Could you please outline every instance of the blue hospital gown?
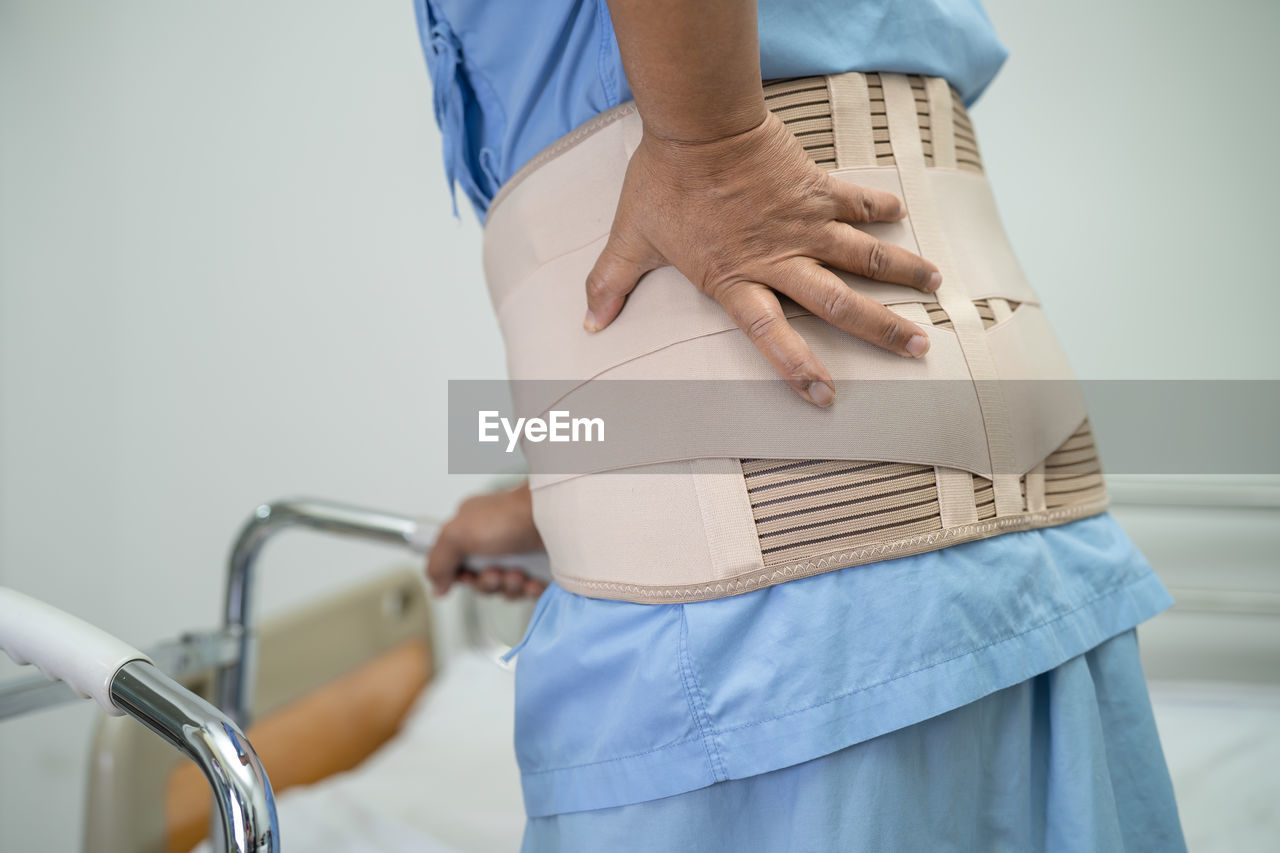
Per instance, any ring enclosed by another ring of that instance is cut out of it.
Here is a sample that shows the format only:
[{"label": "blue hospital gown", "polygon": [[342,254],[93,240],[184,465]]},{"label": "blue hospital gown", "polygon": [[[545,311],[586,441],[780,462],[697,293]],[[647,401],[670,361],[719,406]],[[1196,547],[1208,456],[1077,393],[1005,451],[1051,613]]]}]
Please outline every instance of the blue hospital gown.
[{"label": "blue hospital gown", "polygon": [[588,599],[552,586],[540,599],[526,636],[516,650],[516,743],[529,820],[525,850],[743,850],[1174,851],[1183,849],[1170,778],[1164,763],[1137,654],[1134,627],[1172,604],[1164,587],[1113,518],[1106,513],[1060,526],[1006,534],[929,553],[819,575],[738,596],[691,604],[649,605]]},{"label": "blue hospital gown", "polygon": [[[585,598],[552,585],[540,599],[517,656],[515,743],[529,819],[523,844],[527,853],[546,851],[1059,851],[1184,850],[1174,801],[1137,656],[1135,627],[1173,603],[1152,569],[1108,513],[1056,527],[1011,533],[946,549],[810,577],[728,598],[690,604],[646,605]],[[460,186],[481,219],[498,188],[536,152],[591,117],[630,97],[603,0],[547,0],[534,4],[473,0],[416,0],[450,184]],[[760,0],[762,73],[769,78],[873,69],[944,76],[972,105],[1007,56],[977,0],[867,0],[863,2]]]}]

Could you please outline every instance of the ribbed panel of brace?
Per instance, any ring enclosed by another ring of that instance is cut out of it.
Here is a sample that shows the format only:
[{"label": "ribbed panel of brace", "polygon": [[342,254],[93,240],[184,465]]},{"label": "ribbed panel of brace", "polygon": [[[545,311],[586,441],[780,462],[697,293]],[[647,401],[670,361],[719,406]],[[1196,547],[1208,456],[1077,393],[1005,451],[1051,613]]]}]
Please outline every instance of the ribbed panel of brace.
[{"label": "ribbed panel of brace", "polygon": [[[880,74],[855,75],[854,85],[860,82],[853,109],[859,110],[864,91],[869,116],[840,116],[833,103],[831,86],[842,87],[848,84],[837,82],[854,76],[814,77],[769,81],[764,86],[766,106],[783,120],[800,140],[813,161],[828,170],[851,165],[895,165]],[[941,140],[949,151],[940,153],[939,160],[960,169],[980,173],[984,170],[972,122],[958,94],[950,88],[950,133]],[[912,75],[909,79],[917,109],[917,120],[925,163],[929,168],[942,163],[935,163],[933,126],[944,124],[941,117],[934,117],[926,78]],[[858,152],[859,137],[865,132],[863,125],[870,130],[870,147],[873,153],[869,158]],[[854,151],[843,162],[838,161],[837,140]],[[836,123],[842,123],[847,132],[836,135]]]},{"label": "ribbed panel of brace", "polygon": [[941,529],[940,510],[933,468],[914,464],[881,462],[744,460],[742,465],[765,566],[779,565],[818,551],[826,551]]},{"label": "ribbed panel of brace", "polygon": [[[994,325],[1003,318],[996,316],[997,307],[992,304],[995,300],[980,299],[973,302],[974,306],[985,329]],[[943,328],[953,328],[952,321],[940,304],[936,302],[921,303],[927,312],[930,324]],[[1011,300],[998,300],[1003,302],[1010,315],[1021,303]]]},{"label": "ribbed panel of brace", "polygon": [[[935,468],[918,464],[838,460],[801,461],[770,459],[743,459],[742,467],[765,567],[787,565],[815,553],[850,549],[880,541],[897,541],[944,527]],[[1027,509],[1058,509],[1078,505],[1094,505],[1106,498],[1102,467],[1087,419],[1077,431],[1042,463],[1044,506]],[[996,517],[994,488],[991,479],[964,472],[971,480],[977,522]],[[1031,471],[1019,478],[1020,495],[1028,495],[1028,479],[1037,475]]]}]

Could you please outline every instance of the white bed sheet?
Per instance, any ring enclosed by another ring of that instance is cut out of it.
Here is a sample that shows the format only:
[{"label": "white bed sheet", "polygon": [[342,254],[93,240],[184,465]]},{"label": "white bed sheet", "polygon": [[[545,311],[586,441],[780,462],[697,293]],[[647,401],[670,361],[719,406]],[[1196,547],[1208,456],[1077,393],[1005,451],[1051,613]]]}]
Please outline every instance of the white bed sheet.
[{"label": "white bed sheet", "polygon": [[[313,785],[291,788],[276,798],[282,850],[311,853],[499,853],[518,850],[525,822],[513,746],[513,673],[476,651],[455,655],[414,705],[399,733],[358,767]],[[209,853],[208,844],[200,845],[198,853]]]},{"label": "white bed sheet", "polygon": [[[315,785],[291,789],[277,798],[283,849],[313,853],[495,853],[518,850],[524,821],[512,740],[513,674],[476,652],[455,657],[413,708],[401,732],[359,767]],[[1150,686],[1158,724],[1173,777],[1189,849],[1195,853],[1232,853],[1280,850],[1280,687],[1155,682]]]}]

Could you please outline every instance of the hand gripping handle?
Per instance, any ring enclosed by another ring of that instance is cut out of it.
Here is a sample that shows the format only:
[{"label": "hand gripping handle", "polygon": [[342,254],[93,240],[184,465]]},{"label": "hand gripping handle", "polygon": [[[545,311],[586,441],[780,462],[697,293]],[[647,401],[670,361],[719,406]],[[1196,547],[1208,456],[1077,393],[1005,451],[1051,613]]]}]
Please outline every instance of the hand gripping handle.
[{"label": "hand gripping handle", "polygon": [[[520,570],[530,577],[549,584],[553,580],[549,558],[546,552],[528,552],[522,553],[486,556],[482,555],[468,555],[462,563],[465,568],[477,572],[489,567]],[[416,528],[406,534],[406,540],[415,551],[424,554],[429,552],[439,532],[439,526],[429,521],[420,521]]]},{"label": "hand gripping handle", "polygon": [[8,588],[0,587],[0,648],[20,665],[32,664],[51,680],[63,680],[80,696],[94,699],[107,713],[118,716],[124,714],[111,700],[111,684],[121,667],[133,660],[149,661],[148,657],[138,650],[100,629],[57,608]]}]

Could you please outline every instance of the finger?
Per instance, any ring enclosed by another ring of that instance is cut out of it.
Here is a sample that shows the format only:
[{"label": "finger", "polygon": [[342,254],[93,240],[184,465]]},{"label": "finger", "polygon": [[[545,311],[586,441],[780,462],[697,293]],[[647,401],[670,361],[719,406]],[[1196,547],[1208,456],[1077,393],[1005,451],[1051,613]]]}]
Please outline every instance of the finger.
[{"label": "finger", "polygon": [[929,293],[936,291],[941,284],[941,276],[935,264],[903,248],[879,240],[845,223],[833,221],[824,231],[815,255],[820,260],[840,269],[880,281],[904,285]]},{"label": "finger", "polygon": [[830,406],[834,398],[834,383],[829,373],[804,340],[788,323],[776,295],[766,286],[756,283],[746,283],[727,290],[719,299],[730,316],[779,374],[802,399],[821,407]]},{"label": "finger", "polygon": [[546,585],[535,578],[527,577],[524,583],[524,591],[526,596],[533,598],[539,597],[546,590]]},{"label": "finger", "polygon": [[447,592],[456,578],[465,554],[458,535],[458,528],[455,522],[450,522],[443,525],[428,555],[426,566],[426,575],[432,586],[434,594],[438,596],[443,595]]},{"label": "finger", "polygon": [[584,327],[590,332],[596,332],[608,326],[622,310],[626,298],[635,287],[642,276],[659,265],[647,251],[633,251],[625,239],[614,233],[610,237],[588,276],[586,282],[587,312],[584,318]]},{"label": "finger", "polygon": [[835,273],[813,262],[802,261],[788,266],[785,280],[771,284],[816,315],[842,330],[875,345],[905,357],[919,357],[929,350],[929,340],[927,332],[914,323],[900,316],[882,304],[848,287]]},{"label": "finger", "polygon": [[836,218],[849,222],[865,223],[870,222],[891,222],[901,220],[906,214],[906,208],[904,203],[892,193],[863,187],[837,178],[828,177],[828,191],[836,204]]},{"label": "finger", "polygon": [[524,573],[518,570],[505,570],[502,582],[502,590],[505,598],[509,600],[513,600],[522,596],[524,587],[524,582],[526,577]]},{"label": "finger", "polygon": [[490,567],[481,571],[478,575],[476,583],[477,590],[485,594],[498,592],[502,588],[503,580],[503,570],[497,567]]}]

